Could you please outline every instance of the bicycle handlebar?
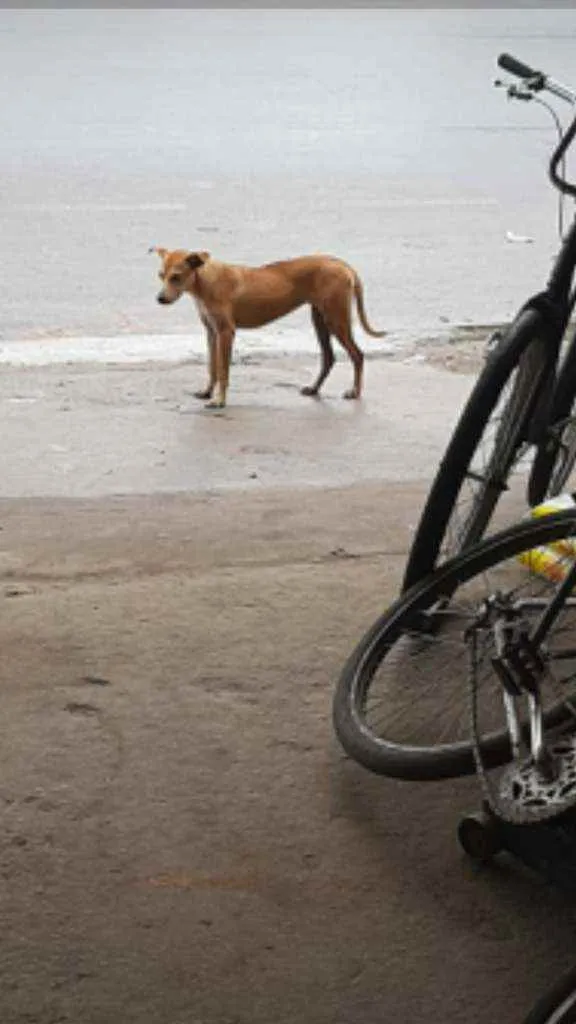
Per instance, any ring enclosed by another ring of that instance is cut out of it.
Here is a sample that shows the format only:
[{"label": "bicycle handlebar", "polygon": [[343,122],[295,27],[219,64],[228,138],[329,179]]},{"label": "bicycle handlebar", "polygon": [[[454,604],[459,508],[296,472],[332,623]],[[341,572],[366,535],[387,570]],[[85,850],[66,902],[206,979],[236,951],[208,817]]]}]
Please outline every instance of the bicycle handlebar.
[{"label": "bicycle handlebar", "polygon": [[497,60],[498,66],[504,70],[524,80],[528,89],[534,92],[545,90],[572,104],[576,104],[576,91],[557,82],[543,72],[535,70],[518,59],[507,53],[502,53]]},{"label": "bicycle handlebar", "polygon": [[[545,90],[576,106],[576,91],[556,82],[543,72],[534,70],[523,62],[507,53],[502,53],[497,60],[498,66],[504,70],[522,79],[525,83],[523,91],[514,86],[508,89],[509,95],[518,95],[524,99],[529,99],[533,93]],[[552,182],[561,192],[576,198],[576,186],[568,182],[558,174],[558,169],[569,147],[576,137],[576,115],[554,152],[549,167],[549,175]]]},{"label": "bicycle handlebar", "polygon": [[507,53],[503,53],[498,58],[497,62],[499,67],[508,72],[520,78],[527,79],[542,80],[542,85],[544,85],[545,77],[540,71],[536,71],[514,57]]}]

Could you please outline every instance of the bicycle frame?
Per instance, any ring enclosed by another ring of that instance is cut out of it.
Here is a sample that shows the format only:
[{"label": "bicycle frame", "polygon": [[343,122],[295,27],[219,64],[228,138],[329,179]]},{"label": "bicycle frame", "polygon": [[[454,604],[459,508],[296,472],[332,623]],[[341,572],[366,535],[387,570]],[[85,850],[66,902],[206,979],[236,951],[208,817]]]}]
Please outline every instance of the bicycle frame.
[{"label": "bicycle frame", "polygon": [[[576,264],[576,215],[558,253],[544,291],[528,300],[526,306],[537,306],[543,313],[547,321],[548,335],[546,340],[549,347],[547,362],[528,422],[528,431],[525,439],[528,443],[538,445],[552,425],[550,420],[553,403],[555,386],[559,378],[558,361],[563,336],[567,326],[576,301],[576,289],[572,288]],[[569,343],[569,349],[576,351],[576,331]]]},{"label": "bicycle frame", "polygon": [[575,300],[576,296],[571,295],[571,290],[574,273],[576,266],[576,215],[563,242],[547,284],[545,293],[555,306],[567,307],[568,317]]}]

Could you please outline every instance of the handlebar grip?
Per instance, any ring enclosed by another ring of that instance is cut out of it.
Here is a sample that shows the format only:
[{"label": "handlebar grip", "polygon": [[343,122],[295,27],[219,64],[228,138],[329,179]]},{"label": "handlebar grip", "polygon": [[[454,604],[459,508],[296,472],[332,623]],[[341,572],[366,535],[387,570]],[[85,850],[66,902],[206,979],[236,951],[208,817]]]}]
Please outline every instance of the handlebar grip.
[{"label": "handlebar grip", "polygon": [[499,67],[508,72],[520,78],[526,79],[543,78],[542,73],[533,69],[509,54],[505,53],[499,56],[497,62]]}]

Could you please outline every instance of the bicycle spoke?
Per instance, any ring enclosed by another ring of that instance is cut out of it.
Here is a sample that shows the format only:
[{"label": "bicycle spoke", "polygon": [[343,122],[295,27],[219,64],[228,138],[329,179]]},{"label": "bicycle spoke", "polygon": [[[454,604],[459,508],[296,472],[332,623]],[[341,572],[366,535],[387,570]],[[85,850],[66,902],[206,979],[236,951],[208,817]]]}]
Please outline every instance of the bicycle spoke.
[{"label": "bicycle spoke", "polygon": [[520,477],[524,480],[529,471],[532,455],[531,447],[524,442],[514,456],[511,467],[505,467],[501,473],[493,462],[497,439],[501,434],[517,381],[519,372],[517,367],[504,388],[492,416],[487,424],[464,480],[447,525],[444,541],[441,548],[441,561],[451,557],[465,547],[473,519],[477,512],[479,500],[487,487],[493,487],[498,493],[498,511],[490,528],[490,533],[509,518],[514,518],[518,510],[523,509],[523,495],[519,494],[518,481]]}]

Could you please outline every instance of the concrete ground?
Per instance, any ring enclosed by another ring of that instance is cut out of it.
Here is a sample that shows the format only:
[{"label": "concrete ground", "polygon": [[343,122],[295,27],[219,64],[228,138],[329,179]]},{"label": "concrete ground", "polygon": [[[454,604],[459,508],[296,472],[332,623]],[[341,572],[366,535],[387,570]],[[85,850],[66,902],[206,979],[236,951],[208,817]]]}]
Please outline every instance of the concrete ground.
[{"label": "concrete ground", "polygon": [[379,1024],[383,1022],[518,1023],[538,994],[571,962],[576,915],[564,897],[507,860],[479,872],[461,854],[454,834],[460,815],[479,802],[475,781],[429,785],[404,784],[374,777],[344,758],[331,730],[331,699],[341,665],[365,628],[397,594],[411,533],[427,484],[470,378],[439,366],[382,361],[368,365],[367,399],[355,407],[336,398],[349,370],[339,366],[325,402],[305,402],[291,385],[314,372],[311,363],[236,368],[230,408],[223,416],[198,411],[182,388],[195,385],[198,367],[4,369],[1,380],[0,531],[2,742],[0,746],[1,838],[0,1019],[7,1024],[296,1024]]},{"label": "concrete ground", "polygon": [[[447,441],[456,412],[470,387],[470,374],[444,373],[427,362],[376,360],[367,363],[364,402],[346,402],[340,397],[353,380],[350,363],[337,363],[320,400],[301,397],[299,387],[313,380],[319,365],[316,352],[313,357],[297,356],[253,361],[233,367],[228,407],[222,411],[207,410],[192,392],[205,382],[206,368],[195,363],[127,365],[62,365],[3,368],[0,377],[2,445],[0,452],[0,496],[63,495],[83,497],[113,494],[219,490],[223,489],[346,485],[367,480],[429,479],[431,467]],[[426,405],[426,430],[421,415]]]}]

